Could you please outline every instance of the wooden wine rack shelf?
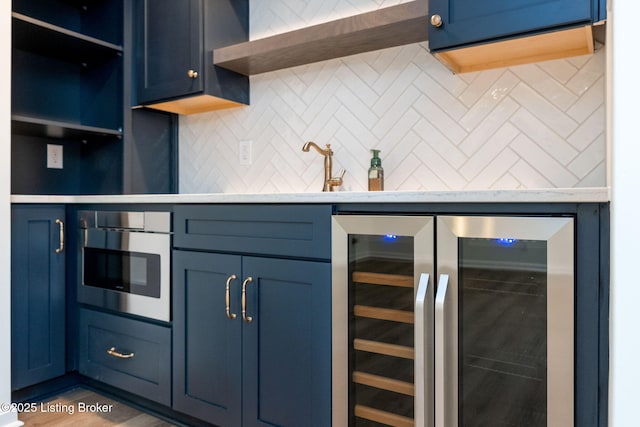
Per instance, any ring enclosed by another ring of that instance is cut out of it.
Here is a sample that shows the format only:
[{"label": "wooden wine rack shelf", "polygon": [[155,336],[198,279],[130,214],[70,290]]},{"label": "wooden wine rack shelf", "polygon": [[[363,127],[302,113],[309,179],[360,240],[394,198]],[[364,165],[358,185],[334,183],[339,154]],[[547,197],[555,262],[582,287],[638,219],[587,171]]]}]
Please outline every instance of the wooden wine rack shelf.
[{"label": "wooden wine rack shelf", "polygon": [[413,276],[365,272],[353,272],[352,277],[352,282],[392,286],[412,288],[414,287],[414,280]]},{"label": "wooden wine rack shelf", "polygon": [[373,387],[380,389],[402,394],[409,396],[414,396],[414,384],[407,382],[381,376],[362,372],[355,371],[352,376],[353,382]]},{"label": "wooden wine rack shelf", "polygon": [[358,305],[354,305],[354,315],[357,317],[361,317],[405,323],[412,324],[414,323],[414,316],[413,312],[400,310]]},{"label": "wooden wine rack shelf", "polygon": [[400,357],[400,358],[413,360],[414,356],[414,352],[413,348],[402,345],[382,343],[383,342],[364,340],[360,338],[353,339],[353,346],[354,350],[362,351],[366,351],[370,353],[384,354],[386,356]]},{"label": "wooden wine rack shelf", "polygon": [[414,358],[414,349],[410,347],[393,344],[384,343],[380,342],[355,338],[353,344],[354,350],[362,351],[396,357],[413,360]]},{"label": "wooden wine rack shelf", "polygon": [[[397,379],[393,366],[411,364],[415,357],[414,347],[367,339],[367,332],[362,331],[363,337],[355,335],[352,342],[355,351],[368,353],[360,355],[365,360],[370,360],[379,365],[389,363],[390,369],[376,370],[376,373],[364,372],[369,370],[366,364],[360,365],[360,371],[355,364],[351,376],[351,383],[379,390],[375,394],[353,407],[354,415],[359,418],[394,427],[414,427],[414,421],[407,409],[415,394],[415,387],[413,381],[404,381],[409,378]],[[387,322],[382,327],[404,335],[413,328],[401,324],[414,325],[414,314],[410,307],[410,300],[413,296],[414,276],[405,274],[396,274],[412,271],[404,265],[384,260],[378,263],[369,262],[359,266],[359,270],[352,273],[351,280],[354,284],[358,303],[352,306],[353,314],[356,318],[376,319]],[[389,398],[388,392],[395,393],[400,404],[396,409],[402,407],[399,413],[389,412],[390,408],[381,401],[382,397]],[[408,339],[403,339],[398,342],[410,343]]]},{"label": "wooden wine rack shelf", "polygon": [[384,424],[395,427],[414,427],[414,420],[406,417],[380,410],[361,405],[355,405],[354,412],[357,417]]}]

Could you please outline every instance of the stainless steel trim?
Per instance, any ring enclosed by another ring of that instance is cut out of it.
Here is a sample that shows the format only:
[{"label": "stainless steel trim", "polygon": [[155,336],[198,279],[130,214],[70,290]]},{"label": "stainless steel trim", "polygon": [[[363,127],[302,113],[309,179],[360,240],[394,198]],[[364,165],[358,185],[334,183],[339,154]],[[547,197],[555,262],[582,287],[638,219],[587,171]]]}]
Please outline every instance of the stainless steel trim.
[{"label": "stainless steel trim", "polygon": [[426,273],[421,273],[415,301],[414,342],[415,351],[414,366],[414,383],[415,393],[414,426],[434,427],[434,341],[434,303],[433,286],[430,285],[430,275]]},{"label": "stainless steel trim", "polygon": [[128,354],[124,354],[117,351],[115,347],[112,347],[106,351],[108,354],[114,357],[125,359],[133,358],[135,355],[133,352]]},{"label": "stainless steel trim", "polygon": [[[570,218],[548,217],[507,217],[439,216],[437,221],[438,265],[438,274],[449,274],[451,286],[449,288],[453,305],[457,307],[458,265],[458,238],[499,238],[506,237],[528,240],[542,240],[547,242],[547,377],[548,381],[547,400],[547,427],[565,427],[574,425],[574,289],[575,284],[574,271],[574,220]],[[457,316],[450,328],[458,331]]]},{"label": "stainless steel trim", "polygon": [[134,211],[95,211],[79,211],[79,227],[83,229],[105,229],[139,231],[150,232],[167,233],[171,232],[171,212],[146,211],[142,212]]},{"label": "stainless steel trim", "polygon": [[55,223],[59,225],[59,247],[54,252],[58,254],[63,252],[64,251],[65,241],[64,222],[60,219],[56,219]]},{"label": "stainless steel trim", "polygon": [[242,285],[241,294],[241,303],[242,305],[241,310],[242,318],[246,323],[250,323],[254,320],[251,316],[247,316],[247,309],[246,288],[247,284],[252,283],[253,281],[252,277],[248,277],[243,281]]},{"label": "stainless steel trim", "polygon": [[434,218],[430,216],[393,216],[337,215],[332,217],[332,425],[337,426],[347,425],[349,419],[348,396],[349,383],[348,366],[349,343],[348,342],[348,290],[349,234],[392,234],[400,236],[414,236],[414,294],[417,293],[420,272],[429,273],[433,278],[434,264]]},{"label": "stainless steel trim", "polygon": [[237,316],[235,313],[231,313],[230,304],[230,285],[231,281],[233,281],[237,279],[237,277],[234,273],[227,278],[225,288],[225,293],[226,317],[231,320],[235,320]]},{"label": "stainless steel trim", "polygon": [[96,216],[97,228],[106,228],[108,229],[113,228],[134,229],[143,230],[145,225],[144,216],[144,212],[133,212],[111,211],[97,211]]},{"label": "stainless steel trim", "polygon": [[434,318],[435,330],[435,337],[434,341],[435,353],[435,427],[450,427],[458,425],[457,395],[458,391],[457,353],[458,331],[451,327],[452,320],[457,318],[457,307],[451,298],[451,294],[448,289],[449,276],[442,273],[439,277],[435,300],[435,314]]}]

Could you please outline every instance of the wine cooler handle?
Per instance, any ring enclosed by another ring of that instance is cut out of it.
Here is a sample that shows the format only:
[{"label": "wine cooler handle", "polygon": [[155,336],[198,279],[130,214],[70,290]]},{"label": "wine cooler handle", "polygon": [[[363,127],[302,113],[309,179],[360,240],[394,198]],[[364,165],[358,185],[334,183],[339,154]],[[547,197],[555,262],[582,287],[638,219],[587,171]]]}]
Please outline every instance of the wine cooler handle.
[{"label": "wine cooler handle", "polygon": [[434,298],[433,287],[430,283],[430,276],[426,273],[422,273],[419,280],[415,303],[414,335],[415,351],[414,359],[415,385],[415,395],[414,414],[415,426],[434,427],[434,353],[434,317],[433,304]]},{"label": "wine cooler handle", "polygon": [[452,327],[452,317],[455,313],[456,308],[451,297],[452,292],[448,288],[449,276],[445,274],[440,274],[435,299],[435,375],[435,427],[445,427],[457,425],[456,399],[457,393],[457,356],[453,350],[458,341],[458,333],[457,328]]}]

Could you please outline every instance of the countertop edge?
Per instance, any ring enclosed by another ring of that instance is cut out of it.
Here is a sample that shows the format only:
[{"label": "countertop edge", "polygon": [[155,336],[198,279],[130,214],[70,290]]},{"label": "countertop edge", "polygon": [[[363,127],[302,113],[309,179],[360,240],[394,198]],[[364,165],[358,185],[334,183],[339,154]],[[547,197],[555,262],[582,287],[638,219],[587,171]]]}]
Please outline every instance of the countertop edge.
[{"label": "countertop edge", "polygon": [[196,194],[144,194],[122,195],[11,195],[11,204],[112,204],[121,203],[160,204],[190,204],[205,203],[218,204],[311,203],[333,204],[338,203],[594,203],[609,202],[611,198],[611,187],[595,187],[593,188],[564,188],[542,189],[458,191],[395,191],[373,192],[293,193],[266,193],[260,194],[224,193]]}]

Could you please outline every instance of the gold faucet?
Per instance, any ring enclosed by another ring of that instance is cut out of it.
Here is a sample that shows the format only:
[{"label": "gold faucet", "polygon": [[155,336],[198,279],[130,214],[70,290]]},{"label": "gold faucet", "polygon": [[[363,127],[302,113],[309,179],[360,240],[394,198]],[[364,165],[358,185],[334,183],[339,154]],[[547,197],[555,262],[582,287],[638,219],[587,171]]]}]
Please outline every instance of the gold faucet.
[{"label": "gold faucet", "polygon": [[312,147],[320,154],[324,156],[324,177],[323,192],[334,191],[334,187],[341,186],[343,182],[343,177],[345,173],[345,169],[341,169],[340,176],[338,177],[332,177],[332,160],[333,152],[330,147],[330,144],[326,144],[324,149],[320,148],[318,145],[311,141],[307,141],[303,146],[302,151],[309,152],[310,147]]}]

